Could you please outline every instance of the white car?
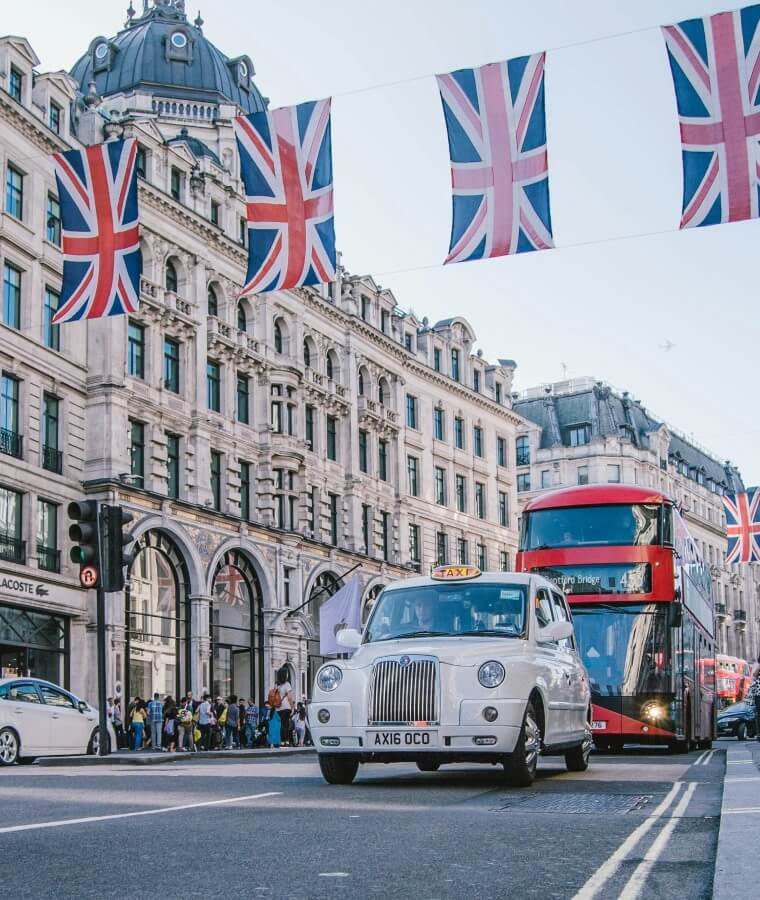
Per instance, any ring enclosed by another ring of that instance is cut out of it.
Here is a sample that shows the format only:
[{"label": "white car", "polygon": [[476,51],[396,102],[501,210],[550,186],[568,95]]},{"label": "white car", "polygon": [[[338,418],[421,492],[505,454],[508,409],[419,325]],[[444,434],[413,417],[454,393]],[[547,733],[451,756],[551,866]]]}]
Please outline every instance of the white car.
[{"label": "white car", "polygon": [[[10,766],[18,761],[27,762],[39,756],[97,754],[99,747],[99,711],[61,687],[40,679],[16,677],[0,680],[0,766]],[[109,724],[110,746],[117,746]]]},{"label": "white car", "polygon": [[564,596],[550,581],[534,574],[484,573],[470,566],[441,566],[429,576],[405,579],[387,586],[376,601],[362,635],[352,628],[337,632],[339,645],[356,651],[350,659],[339,659],[322,666],[317,673],[309,711],[309,724],[324,779],[333,784],[351,783],[361,762],[415,762],[421,771],[436,771],[441,764],[453,762],[502,763],[507,784],[529,786],[534,779],[539,754],[563,754],[570,771],[586,770],[592,744],[589,679],[574,644],[572,619]]}]

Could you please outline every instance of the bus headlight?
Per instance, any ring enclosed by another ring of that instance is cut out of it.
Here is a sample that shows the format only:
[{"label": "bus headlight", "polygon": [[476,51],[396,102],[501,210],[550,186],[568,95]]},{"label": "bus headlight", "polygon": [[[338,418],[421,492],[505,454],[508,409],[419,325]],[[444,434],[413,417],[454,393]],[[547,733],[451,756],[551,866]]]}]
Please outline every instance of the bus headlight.
[{"label": "bus headlight", "polygon": [[642,716],[647,719],[654,722],[665,718],[667,714],[667,708],[657,701],[648,701],[642,708]]},{"label": "bus headlight", "polygon": [[327,665],[320,670],[317,676],[317,684],[320,689],[326,692],[330,692],[336,689],[342,681],[342,670],[338,667],[334,665]]},{"label": "bus headlight", "polygon": [[497,661],[491,660],[482,664],[478,672],[478,679],[481,685],[487,688],[496,688],[502,683],[505,677],[505,670],[502,664]]}]

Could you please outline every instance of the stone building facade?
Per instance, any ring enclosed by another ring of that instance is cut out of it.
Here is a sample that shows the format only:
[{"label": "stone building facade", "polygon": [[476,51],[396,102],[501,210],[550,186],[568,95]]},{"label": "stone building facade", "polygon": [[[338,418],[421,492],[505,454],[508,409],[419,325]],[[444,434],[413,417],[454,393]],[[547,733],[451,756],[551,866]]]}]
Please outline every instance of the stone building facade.
[{"label": "stone building facade", "polygon": [[516,444],[517,489],[520,507],[541,491],[574,484],[620,482],[654,487],[672,497],[677,503],[711,570],[717,621],[717,634],[720,651],[747,659],[756,659],[760,646],[760,566],[747,564],[727,566],[725,559],[727,545],[722,497],[724,492],[744,489],[739,471],[729,462],[723,462],[652,415],[626,392],[617,392],[605,383],[589,378],[579,378],[533,388],[513,397],[513,409],[527,420]]},{"label": "stone building facade", "polygon": [[[124,593],[107,596],[108,685],[122,694],[207,690],[263,698],[276,668],[287,663],[299,696],[305,696],[319,656],[319,607],[350,573],[361,578],[365,611],[386,582],[444,561],[473,561],[488,569],[513,566],[517,540],[515,439],[524,422],[512,409],[512,360],[488,364],[475,349],[475,334],[461,316],[432,324],[402,311],[391,291],[340,266],[336,281],[327,286],[238,299],[246,264],[244,208],[232,123],[234,115],[264,108],[249,56],[227,57],[205,39],[201,19],[188,23],[182,2],[155,1],[112,38],[96,37],[70,73],[37,73],[38,60],[25,38],[0,37],[0,160],[5,188],[0,219],[2,419],[0,423],[0,675],[30,671],[95,697],[94,593],[79,590],[77,568],[70,562],[66,502],[86,495],[128,507],[139,548]],[[120,136],[137,138],[142,267],[139,310],[132,316],[51,327],[62,277],[60,218],[50,153]]]}]

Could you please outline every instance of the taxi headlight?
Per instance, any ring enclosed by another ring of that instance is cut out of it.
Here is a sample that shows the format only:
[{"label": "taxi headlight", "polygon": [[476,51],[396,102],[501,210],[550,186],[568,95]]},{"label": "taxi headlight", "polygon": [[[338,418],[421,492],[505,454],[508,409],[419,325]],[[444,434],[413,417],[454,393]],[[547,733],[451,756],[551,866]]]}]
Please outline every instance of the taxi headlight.
[{"label": "taxi headlight", "polygon": [[505,677],[505,670],[502,664],[497,661],[492,660],[482,664],[478,672],[478,679],[481,685],[488,688],[496,688],[502,683]]},{"label": "taxi headlight", "polygon": [[338,667],[334,665],[327,665],[320,670],[317,676],[317,685],[323,691],[330,692],[336,689],[342,681],[342,670]]}]

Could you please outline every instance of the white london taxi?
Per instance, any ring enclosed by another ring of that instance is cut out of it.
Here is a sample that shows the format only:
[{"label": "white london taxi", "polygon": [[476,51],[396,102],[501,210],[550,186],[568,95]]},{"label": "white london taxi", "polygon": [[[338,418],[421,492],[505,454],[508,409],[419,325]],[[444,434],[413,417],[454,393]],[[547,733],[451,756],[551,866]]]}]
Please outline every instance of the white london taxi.
[{"label": "white london taxi", "polygon": [[349,784],[363,762],[415,762],[422,772],[436,771],[441,764],[456,762],[502,763],[507,784],[524,787],[533,783],[539,754],[563,754],[570,771],[586,770],[591,747],[589,678],[574,645],[572,621],[564,595],[550,581],[534,574],[487,573],[471,566],[440,566],[430,576],[405,579],[388,585],[377,599],[362,634],[350,628],[337,633],[340,646],[356,651],[350,659],[339,659],[322,666],[317,673],[309,713],[309,723],[324,780],[332,784]]}]

